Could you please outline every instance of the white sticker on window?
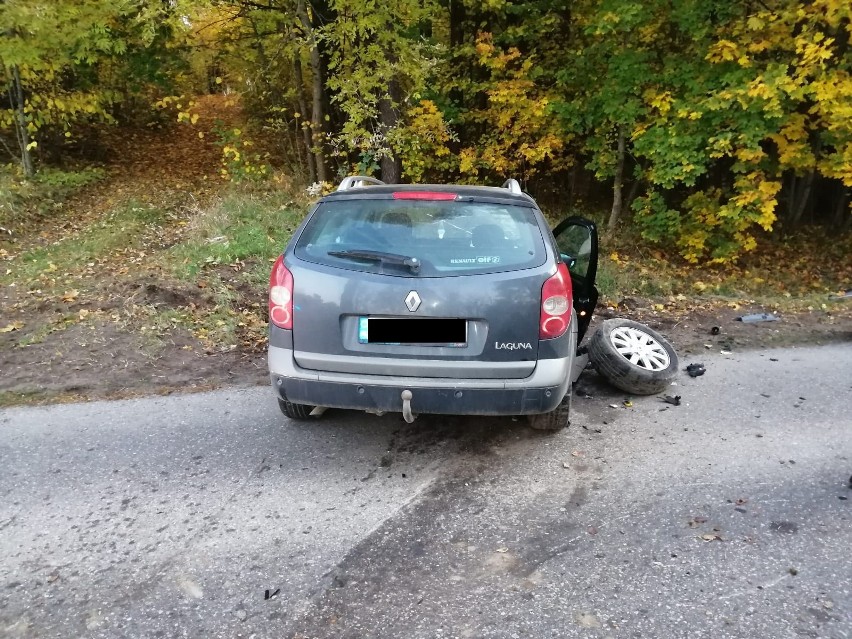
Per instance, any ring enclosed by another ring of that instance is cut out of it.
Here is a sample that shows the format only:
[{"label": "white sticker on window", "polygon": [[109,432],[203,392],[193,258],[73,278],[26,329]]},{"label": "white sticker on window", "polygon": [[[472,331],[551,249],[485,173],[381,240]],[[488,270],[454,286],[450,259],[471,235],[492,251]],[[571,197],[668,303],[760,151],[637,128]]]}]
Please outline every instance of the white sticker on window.
[{"label": "white sticker on window", "polygon": [[461,258],[452,258],[449,260],[450,264],[498,264],[501,260],[501,256],[477,256],[479,257]]}]

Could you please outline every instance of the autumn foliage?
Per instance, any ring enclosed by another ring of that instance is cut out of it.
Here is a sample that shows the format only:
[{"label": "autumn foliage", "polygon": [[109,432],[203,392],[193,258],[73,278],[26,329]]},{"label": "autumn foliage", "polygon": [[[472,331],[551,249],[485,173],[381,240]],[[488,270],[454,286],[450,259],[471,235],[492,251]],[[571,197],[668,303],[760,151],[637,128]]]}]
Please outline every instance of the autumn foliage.
[{"label": "autumn foliage", "polygon": [[815,222],[841,233],[849,230],[852,183],[852,5],[842,0],[733,0],[607,0],[488,2],[305,0],[174,0],[166,4],[134,0],[8,0],[0,4],[0,77],[5,93],[0,112],[0,142],[9,159],[27,176],[61,156],[64,148],[107,124],[128,125],[131,114],[148,114],[150,125],[170,103],[184,126],[195,125],[188,96],[210,92],[240,94],[251,130],[223,127],[198,145],[218,144],[222,155],[221,177],[230,180],[264,180],[274,164],[306,183],[327,183],[354,171],[377,174],[387,181],[448,181],[500,183],[507,177],[518,177],[534,195],[551,194],[554,201],[608,208],[610,229],[632,225],[643,238],[690,263],[729,263],[754,248],[765,233]]}]

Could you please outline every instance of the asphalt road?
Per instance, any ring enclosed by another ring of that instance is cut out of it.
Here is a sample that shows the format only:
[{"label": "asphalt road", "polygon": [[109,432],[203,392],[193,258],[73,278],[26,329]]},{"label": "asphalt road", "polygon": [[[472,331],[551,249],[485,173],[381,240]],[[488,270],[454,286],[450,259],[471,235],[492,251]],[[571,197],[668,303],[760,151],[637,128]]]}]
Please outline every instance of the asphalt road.
[{"label": "asphalt road", "polygon": [[679,407],[654,398],[627,398],[586,372],[580,381],[572,428],[556,435],[542,435],[511,419],[422,417],[409,426],[397,415],[378,417],[332,410],[314,423],[286,422],[267,388],[0,411],[0,637],[376,637],[424,638],[453,637],[744,637],[852,637],[852,344],[690,358],[707,364],[707,374],[694,380],[683,374],[670,392],[683,396]]}]

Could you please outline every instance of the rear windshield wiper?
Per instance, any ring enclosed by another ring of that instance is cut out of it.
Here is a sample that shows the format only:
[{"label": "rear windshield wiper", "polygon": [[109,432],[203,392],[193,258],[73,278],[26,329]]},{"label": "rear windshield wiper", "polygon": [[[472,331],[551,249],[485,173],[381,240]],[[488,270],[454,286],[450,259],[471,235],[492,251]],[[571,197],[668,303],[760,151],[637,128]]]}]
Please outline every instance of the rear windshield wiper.
[{"label": "rear windshield wiper", "polygon": [[407,266],[413,274],[419,273],[421,264],[418,258],[397,254],[380,251],[352,249],[352,250],[329,251],[326,255],[337,257],[360,259],[383,263],[396,264]]}]

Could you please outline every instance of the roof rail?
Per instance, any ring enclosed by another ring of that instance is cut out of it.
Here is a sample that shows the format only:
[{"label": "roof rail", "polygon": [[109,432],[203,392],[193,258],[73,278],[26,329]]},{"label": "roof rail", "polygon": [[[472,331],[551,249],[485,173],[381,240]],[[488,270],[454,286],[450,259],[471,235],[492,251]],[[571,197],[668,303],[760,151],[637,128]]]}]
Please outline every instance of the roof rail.
[{"label": "roof rail", "polygon": [[510,178],[505,181],[502,187],[508,189],[510,193],[515,194],[522,194],[521,187],[516,179]]},{"label": "roof rail", "polygon": [[384,185],[385,183],[375,178],[367,176],[348,176],[342,180],[337,189],[337,191],[344,191],[354,187],[370,185]]}]

